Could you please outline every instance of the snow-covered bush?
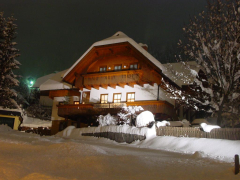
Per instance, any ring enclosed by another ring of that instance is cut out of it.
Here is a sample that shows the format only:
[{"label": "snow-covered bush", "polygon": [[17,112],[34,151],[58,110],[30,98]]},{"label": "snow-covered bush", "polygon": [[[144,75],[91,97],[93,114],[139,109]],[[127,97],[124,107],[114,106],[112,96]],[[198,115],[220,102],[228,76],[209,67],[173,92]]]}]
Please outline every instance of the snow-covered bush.
[{"label": "snow-covered bush", "polygon": [[155,125],[159,128],[161,126],[169,126],[170,124],[168,121],[164,120],[160,122],[155,123],[157,124]]},{"label": "snow-covered bush", "polygon": [[117,114],[119,118],[118,123],[119,124],[125,124],[132,125],[134,124],[134,120],[135,120],[138,114],[144,110],[141,106],[130,106],[126,107],[127,106],[123,107],[121,111]]},{"label": "snow-covered bush", "polygon": [[102,115],[98,116],[97,122],[98,121],[100,126],[115,125],[117,124],[117,118],[115,116],[111,116],[111,115],[109,112],[106,116]]},{"label": "snow-covered bush", "polygon": [[152,127],[152,126],[155,122],[154,115],[149,111],[146,111],[142,112],[137,116],[136,121],[136,127]]},{"label": "snow-covered bush", "polygon": [[202,123],[200,124],[202,128],[205,132],[211,132],[211,130],[216,128],[220,128],[220,126],[214,125],[209,125],[205,123]]}]

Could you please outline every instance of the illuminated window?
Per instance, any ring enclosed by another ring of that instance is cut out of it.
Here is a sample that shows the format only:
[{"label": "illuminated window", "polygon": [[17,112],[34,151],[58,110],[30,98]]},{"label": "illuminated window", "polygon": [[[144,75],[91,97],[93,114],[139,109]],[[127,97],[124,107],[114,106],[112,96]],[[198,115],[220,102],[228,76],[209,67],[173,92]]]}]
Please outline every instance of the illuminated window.
[{"label": "illuminated window", "polygon": [[116,103],[120,103],[121,101],[121,93],[114,93],[113,96],[113,102]]},{"label": "illuminated window", "polygon": [[101,94],[100,101],[100,103],[107,103],[108,101],[108,94]]},{"label": "illuminated window", "polygon": [[130,67],[130,69],[138,69],[138,64],[131,64]]},{"label": "illuminated window", "polygon": [[79,101],[74,101],[74,103],[75,105],[80,104]]},{"label": "illuminated window", "polygon": [[134,102],[135,100],[135,93],[134,92],[132,93],[127,93],[127,102]]},{"label": "illuminated window", "polygon": [[64,105],[64,102],[59,102],[59,105]]},{"label": "illuminated window", "polygon": [[115,65],[114,67],[114,71],[115,69],[117,71],[122,69],[122,66],[120,65]]},{"label": "illuminated window", "polygon": [[106,66],[104,67],[100,67],[100,72],[106,72],[107,67]]}]

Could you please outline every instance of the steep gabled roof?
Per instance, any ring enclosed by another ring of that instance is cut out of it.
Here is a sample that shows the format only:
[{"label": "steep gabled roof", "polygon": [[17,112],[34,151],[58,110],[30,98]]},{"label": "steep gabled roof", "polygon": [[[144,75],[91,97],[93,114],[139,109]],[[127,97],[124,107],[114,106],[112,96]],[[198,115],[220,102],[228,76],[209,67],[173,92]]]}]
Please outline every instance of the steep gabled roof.
[{"label": "steep gabled roof", "polygon": [[112,36],[106,39],[96,42],[80,57],[63,76],[63,80],[73,69],[91,50],[94,47],[106,45],[115,44],[126,42],[130,43],[134,48],[135,48],[148,59],[160,69],[160,70],[165,71],[165,67],[156,59],[143,48],[141,44],[136,43],[133,39],[129,38],[127,35],[122,32],[119,31]]}]

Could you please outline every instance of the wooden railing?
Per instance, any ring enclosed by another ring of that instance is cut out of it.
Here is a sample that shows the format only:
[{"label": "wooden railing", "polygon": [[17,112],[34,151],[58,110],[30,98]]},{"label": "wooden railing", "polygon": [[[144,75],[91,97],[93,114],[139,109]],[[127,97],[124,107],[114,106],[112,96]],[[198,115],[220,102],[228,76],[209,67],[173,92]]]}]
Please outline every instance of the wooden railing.
[{"label": "wooden railing", "polygon": [[100,103],[88,104],[81,104],[73,105],[75,104],[58,105],[58,115],[61,117],[66,117],[86,115],[91,115],[108,114],[106,113],[114,114],[118,113],[123,106],[142,106],[144,110],[147,110],[152,112],[153,113],[164,113],[170,116],[174,119],[176,118],[176,114],[174,110],[173,105],[165,101],[137,101],[135,102],[130,102],[114,103],[98,104]]},{"label": "wooden railing", "polygon": [[187,137],[206,138],[221,139],[236,140],[240,140],[240,128],[224,128],[214,129],[210,132],[205,132],[200,129],[201,128],[187,127],[160,127],[158,128],[157,129],[157,135],[160,136],[168,136],[183,137]]},{"label": "wooden railing", "polygon": [[127,70],[125,71],[116,71],[112,72],[96,73],[83,75],[84,80],[83,81],[83,86],[86,88],[94,87],[95,88],[104,87],[109,85],[110,86],[114,86],[118,85],[119,86],[123,86],[127,84],[129,85],[133,84],[137,84],[146,83],[141,81],[142,73],[143,73],[142,70]]}]

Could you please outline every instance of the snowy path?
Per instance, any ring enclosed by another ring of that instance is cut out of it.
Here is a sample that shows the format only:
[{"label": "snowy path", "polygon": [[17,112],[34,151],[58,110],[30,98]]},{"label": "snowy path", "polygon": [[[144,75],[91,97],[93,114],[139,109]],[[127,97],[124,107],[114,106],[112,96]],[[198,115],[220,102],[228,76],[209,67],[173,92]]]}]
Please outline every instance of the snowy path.
[{"label": "snowy path", "polygon": [[10,180],[51,179],[59,180],[68,179],[102,179],[106,180],[119,179],[175,179],[239,179],[240,175],[234,175],[233,164],[200,157],[196,155],[189,155],[164,151],[129,147],[129,145],[119,144],[109,140],[101,138],[101,139],[86,137],[79,140],[65,139],[57,137],[41,137],[37,135],[21,133],[14,131],[0,132],[0,180]]}]

